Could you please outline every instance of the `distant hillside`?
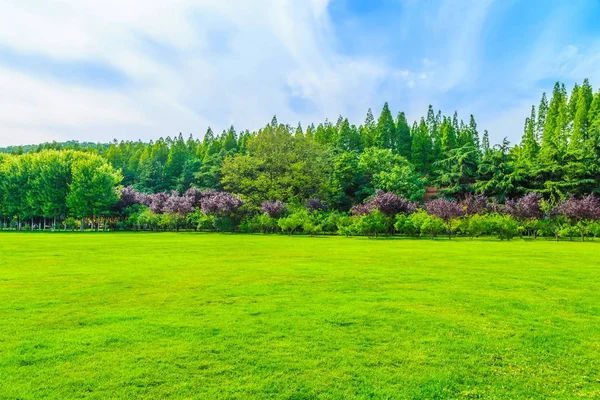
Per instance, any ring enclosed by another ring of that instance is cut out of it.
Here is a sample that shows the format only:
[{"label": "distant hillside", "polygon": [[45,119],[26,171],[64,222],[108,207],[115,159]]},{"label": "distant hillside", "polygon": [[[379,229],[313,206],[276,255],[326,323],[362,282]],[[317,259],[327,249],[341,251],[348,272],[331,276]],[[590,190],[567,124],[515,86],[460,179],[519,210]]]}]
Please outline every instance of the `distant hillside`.
[{"label": "distant hillside", "polygon": [[11,146],[0,148],[0,153],[21,154],[33,151],[36,152],[47,149],[60,150],[64,149],[79,150],[85,150],[89,149],[98,150],[103,150],[109,147],[109,143],[102,143],[84,142],[74,141],[58,142],[52,141],[54,142],[48,142],[41,144],[15,146]]}]

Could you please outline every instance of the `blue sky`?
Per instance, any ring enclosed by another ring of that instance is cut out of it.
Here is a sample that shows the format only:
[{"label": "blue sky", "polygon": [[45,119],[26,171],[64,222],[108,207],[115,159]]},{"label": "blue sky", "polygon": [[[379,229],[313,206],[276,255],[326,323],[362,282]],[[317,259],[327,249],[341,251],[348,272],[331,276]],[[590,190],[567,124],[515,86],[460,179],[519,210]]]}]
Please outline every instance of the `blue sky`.
[{"label": "blue sky", "polygon": [[359,125],[370,107],[377,115],[386,100],[394,112],[405,111],[411,121],[424,115],[429,104],[449,114],[457,110],[466,121],[473,112],[481,130],[487,129],[496,143],[506,136],[513,142],[518,141],[531,104],[538,104],[542,91],[550,91],[556,79],[565,82],[569,87],[587,77],[596,89],[600,83],[600,2],[596,0],[433,0],[429,1],[407,0],[227,0],[179,0],[173,3],[155,0],[63,0],[55,3],[47,0],[0,1],[0,146],[57,140],[106,141],[117,139],[148,140],[181,133],[202,136],[209,124],[217,132],[233,124],[238,129],[257,129],[277,114],[280,121],[292,124],[336,120],[340,113]]}]

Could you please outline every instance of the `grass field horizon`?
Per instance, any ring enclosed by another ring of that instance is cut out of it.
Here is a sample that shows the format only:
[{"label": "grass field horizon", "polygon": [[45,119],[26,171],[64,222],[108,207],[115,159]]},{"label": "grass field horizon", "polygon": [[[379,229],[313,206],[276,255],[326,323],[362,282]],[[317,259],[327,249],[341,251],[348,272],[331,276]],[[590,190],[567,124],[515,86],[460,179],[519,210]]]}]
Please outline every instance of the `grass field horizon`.
[{"label": "grass field horizon", "polygon": [[385,239],[195,233],[73,233],[1,232],[0,245],[0,399],[59,398],[279,398],[283,399],[402,398],[600,398],[600,242],[536,241]]}]

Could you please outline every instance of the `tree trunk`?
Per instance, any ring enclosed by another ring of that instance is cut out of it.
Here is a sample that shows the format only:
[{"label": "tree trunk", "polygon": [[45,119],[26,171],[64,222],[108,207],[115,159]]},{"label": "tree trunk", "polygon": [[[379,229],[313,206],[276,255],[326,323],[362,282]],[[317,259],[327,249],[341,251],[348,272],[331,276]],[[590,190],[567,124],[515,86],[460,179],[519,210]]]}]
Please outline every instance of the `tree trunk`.
[{"label": "tree trunk", "polygon": [[84,230],[84,219],[82,218],[80,222],[80,231],[83,232]]}]

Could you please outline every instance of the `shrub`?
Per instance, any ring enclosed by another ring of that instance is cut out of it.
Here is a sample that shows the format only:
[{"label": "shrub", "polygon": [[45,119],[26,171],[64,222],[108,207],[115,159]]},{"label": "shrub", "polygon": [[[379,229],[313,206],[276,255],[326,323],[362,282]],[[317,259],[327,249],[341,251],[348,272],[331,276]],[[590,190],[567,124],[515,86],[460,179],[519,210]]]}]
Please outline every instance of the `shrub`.
[{"label": "shrub", "polygon": [[338,233],[347,237],[352,235],[355,234],[353,228],[353,222],[351,217],[347,216],[341,216],[336,220],[336,225]]},{"label": "shrub", "polygon": [[371,236],[375,236],[376,238],[379,234],[387,232],[388,227],[388,222],[384,214],[378,210],[375,210],[370,213],[359,217],[355,219],[354,224],[356,232],[362,235]]},{"label": "shrub", "polygon": [[508,215],[505,215],[496,213],[488,216],[494,233],[502,240],[510,240],[518,234],[519,230],[519,226],[518,222]]},{"label": "shrub", "polygon": [[320,225],[316,224],[309,220],[307,220],[303,223],[302,228],[303,232],[311,236],[316,235],[322,233],[322,228]]},{"label": "shrub", "polygon": [[472,240],[472,238],[487,234],[491,234],[494,230],[494,225],[488,216],[484,215],[476,214],[469,217],[464,220],[465,224],[465,232]]},{"label": "shrub", "polygon": [[308,219],[308,214],[306,210],[302,209],[295,212],[286,217],[279,219],[278,224],[281,230],[289,234],[289,235],[293,234],[296,230],[300,229],[303,225]]},{"label": "shrub", "polygon": [[595,238],[598,237],[600,237],[600,222],[592,222],[594,223],[590,223],[587,227],[587,233]]},{"label": "shrub", "polygon": [[213,220],[213,225],[215,229],[216,229],[220,232],[233,232],[234,228],[234,225],[232,219],[228,217],[215,217]]}]

